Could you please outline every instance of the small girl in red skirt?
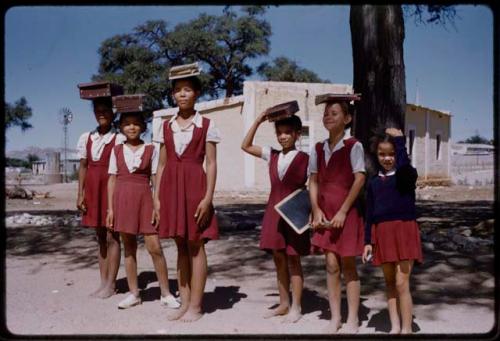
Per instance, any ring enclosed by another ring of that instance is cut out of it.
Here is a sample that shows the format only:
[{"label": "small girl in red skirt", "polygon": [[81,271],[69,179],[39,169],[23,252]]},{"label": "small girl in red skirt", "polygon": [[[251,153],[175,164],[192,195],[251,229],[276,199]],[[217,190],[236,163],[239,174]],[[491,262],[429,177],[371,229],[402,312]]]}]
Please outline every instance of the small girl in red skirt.
[{"label": "small girl in red skirt", "polygon": [[146,129],[146,123],[141,112],[121,113],[119,122],[120,130],[127,138],[125,143],[115,146],[110,158],[108,188],[108,202],[107,227],[119,233],[124,245],[126,274],[130,293],[117,306],[121,309],[126,309],[141,303],[137,278],[137,264],[136,260],[137,242],[136,235],[143,234],[145,245],[152,259],[159,283],[161,292],[160,304],[172,308],[178,308],[179,304],[170,292],[169,286],[167,265],[159,239],[153,212],[153,198],[150,185],[150,179],[154,179],[154,175],[158,160],[157,152],[153,144],[146,144],[139,138]]},{"label": "small girl in red skirt", "polygon": [[77,207],[82,213],[82,225],[95,229],[99,247],[98,254],[98,259],[101,281],[100,286],[90,295],[95,297],[106,298],[114,294],[115,290],[115,282],[120,262],[120,247],[119,234],[106,229],[107,189],[109,159],[113,146],[123,142],[126,137],[116,132],[112,125],[114,117],[111,96],[92,98],[93,109],[98,126],[94,131],[83,133],[78,140],[77,148],[80,159],[78,192],[77,199]]},{"label": "small girl in red skirt", "polygon": [[341,326],[341,315],[340,311],[341,295],[341,287],[340,276],[342,272],[346,285],[348,312],[347,322],[341,331],[347,333],[357,333],[359,323],[358,314],[360,295],[360,283],[357,273],[355,257],[363,253],[363,220],[354,204],[364,184],[365,176],[364,152],[361,143],[351,136],[346,129],[352,119],[349,109],[348,101],[339,99],[327,99],[323,116],[323,124],[329,133],[329,138],[316,144],[311,153],[309,168],[311,174],[309,182],[312,211],[312,222],[313,234],[311,242],[314,251],[321,251],[325,254],[328,295],[331,314],[331,320],[325,332],[330,333],[337,333]]},{"label": "small girl in red skirt", "polygon": [[[168,316],[168,320],[180,320],[184,322],[192,322],[202,317],[202,302],[207,275],[207,260],[204,244],[209,240],[218,239],[218,226],[212,202],[214,193],[217,169],[216,160],[216,143],[220,142],[220,135],[213,122],[195,110],[194,105],[201,92],[201,82],[196,75],[191,74],[172,79],[173,96],[179,110],[171,119],[164,121],[161,134],[155,142],[160,142],[160,152],[155,191],[155,213],[159,222],[159,238],[173,238],[177,247],[177,275],[181,300],[181,308],[176,312]],[[206,174],[202,165],[205,160]]]},{"label": "small girl in red skirt", "polygon": [[[366,205],[365,246],[363,254],[363,262],[370,258],[373,250],[373,265],[382,266],[386,284],[386,289],[391,327],[390,334],[404,334],[411,333],[412,315],[412,301],[409,284],[410,276],[414,261],[422,263],[423,259],[419,228],[416,222],[415,197],[415,186],[418,175],[416,169],[411,166],[405,147],[405,139],[400,129],[386,128],[386,136],[375,136],[372,145],[372,152],[377,155],[380,172],[368,181],[367,188]],[[398,299],[402,325],[398,313]]]},{"label": "small girl in red skirt", "polygon": [[[305,186],[307,180],[308,154],[301,151],[296,150],[295,144],[301,133],[302,125],[300,118],[295,115],[275,122],[275,129],[278,142],[282,147],[281,151],[270,148],[253,145],[254,136],[260,124],[266,120],[266,111],[258,116],[245,137],[241,146],[244,151],[252,155],[267,160],[269,167],[269,174],[271,182],[271,190],[263,219],[260,241],[260,248],[272,252],[276,270],[280,300],[279,307],[264,315],[265,318],[281,315],[286,315],[284,322],[296,323],[301,317],[301,301],[303,285],[303,275],[300,257],[310,253],[310,242],[309,233],[297,234],[279,215],[274,208],[277,203],[296,190]],[[292,304],[290,307],[289,296],[290,283],[292,290]]]}]

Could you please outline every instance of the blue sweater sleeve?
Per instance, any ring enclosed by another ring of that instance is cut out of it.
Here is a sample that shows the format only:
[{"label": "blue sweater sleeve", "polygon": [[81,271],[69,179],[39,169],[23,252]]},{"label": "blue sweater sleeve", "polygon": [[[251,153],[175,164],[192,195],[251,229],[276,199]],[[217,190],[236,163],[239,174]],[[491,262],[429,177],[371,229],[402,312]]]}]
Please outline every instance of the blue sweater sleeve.
[{"label": "blue sweater sleeve", "polygon": [[394,138],[395,147],[396,151],[396,187],[400,193],[408,193],[414,191],[416,187],[416,183],[418,176],[417,170],[411,165],[406,149],[404,136],[399,136]]},{"label": "blue sweater sleeve", "polygon": [[364,232],[365,245],[370,244],[371,244],[371,227],[372,223],[373,207],[372,180],[369,180],[366,187],[366,200],[365,221],[365,234]]}]

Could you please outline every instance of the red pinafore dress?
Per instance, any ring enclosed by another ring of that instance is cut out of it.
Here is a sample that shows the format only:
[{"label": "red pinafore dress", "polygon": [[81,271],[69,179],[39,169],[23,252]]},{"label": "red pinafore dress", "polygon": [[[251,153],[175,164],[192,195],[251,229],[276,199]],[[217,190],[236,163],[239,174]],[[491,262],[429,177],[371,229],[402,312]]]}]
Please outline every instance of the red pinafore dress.
[{"label": "red pinafore dress", "polygon": [[126,164],[123,152],[124,145],[121,144],[114,147],[117,164],[117,171],[115,187],[113,196],[114,228],[115,231],[136,235],[139,234],[156,234],[157,232],[151,222],[153,210],[153,202],[150,181],[154,145],[146,145],[140,166],[134,172],[130,173]]},{"label": "red pinafore dress", "polygon": [[86,211],[82,216],[82,225],[89,227],[106,227],[107,203],[107,184],[109,176],[108,173],[109,161],[112,150],[115,144],[116,134],[109,143],[105,145],[99,161],[93,161],[91,152],[92,144],[90,133],[86,144],[87,162],[87,168],[85,180],[84,195],[84,200],[86,207]]},{"label": "red pinafore dress", "polygon": [[207,133],[210,121],[203,116],[201,128],[194,126],[192,139],[182,154],[178,155],[175,150],[173,132],[168,121],[164,122],[163,130],[167,159],[162,175],[159,189],[160,207],[160,219],[159,234],[160,238],[171,238],[178,237],[187,239],[191,241],[218,239],[218,224],[213,210],[207,227],[202,230],[196,223],[194,215],[199,204],[205,195],[207,186],[206,174],[203,168]]},{"label": "red pinafore dress", "polygon": [[[318,204],[328,220],[332,220],[342,205],[349,192],[354,181],[354,176],[350,159],[350,155],[352,148],[357,141],[355,138],[351,137],[343,141],[344,147],[334,152],[326,165],[323,148],[323,143],[317,143],[315,147],[317,155],[318,169]],[[362,255],[364,245],[364,230],[363,219],[359,214],[357,209],[354,204],[347,213],[343,228],[335,228],[317,229],[313,230],[313,236],[311,242],[313,246],[313,251],[331,251],[342,257]]]},{"label": "red pinafore dress", "polygon": [[310,240],[309,233],[297,234],[280,216],[274,208],[277,203],[297,189],[305,187],[307,179],[307,170],[309,157],[306,153],[299,151],[294,158],[288,168],[281,181],[278,174],[278,160],[280,152],[272,149],[269,166],[269,172],[271,184],[271,190],[263,219],[260,242],[260,248],[266,250],[285,250],[287,255],[307,255],[310,251]]}]

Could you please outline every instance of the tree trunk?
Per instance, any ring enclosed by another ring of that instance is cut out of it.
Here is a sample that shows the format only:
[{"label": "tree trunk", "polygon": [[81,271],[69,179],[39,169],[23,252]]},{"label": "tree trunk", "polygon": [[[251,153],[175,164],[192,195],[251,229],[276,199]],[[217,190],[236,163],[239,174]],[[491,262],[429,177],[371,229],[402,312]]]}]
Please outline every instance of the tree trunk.
[{"label": "tree trunk", "polygon": [[367,153],[366,163],[368,174],[374,174],[376,158],[369,152],[369,141],[376,131],[382,131],[387,127],[395,127],[404,130],[404,122],[406,107],[405,71],[403,56],[404,26],[402,9],[400,5],[381,6],[369,5],[351,6],[350,15],[353,61],[353,88],[356,93],[361,93],[361,100],[355,105],[356,113],[353,123],[354,134],[363,144]]}]

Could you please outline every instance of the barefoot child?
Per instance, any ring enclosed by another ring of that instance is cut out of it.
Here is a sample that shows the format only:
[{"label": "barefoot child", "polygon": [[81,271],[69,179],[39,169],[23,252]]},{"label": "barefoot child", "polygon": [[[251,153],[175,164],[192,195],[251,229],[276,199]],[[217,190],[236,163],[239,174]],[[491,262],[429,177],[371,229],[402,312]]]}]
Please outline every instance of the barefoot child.
[{"label": "barefoot child", "polygon": [[[119,233],[124,245],[126,275],[130,293],[118,304],[118,308],[125,309],[141,303],[137,279],[137,265],[136,260],[137,242],[136,235],[143,234],[146,247],[151,256],[161,289],[161,304],[171,308],[178,308],[179,304],[171,294],[169,289],[167,265],[165,260],[155,224],[153,212],[153,198],[150,185],[150,179],[154,176],[158,158],[157,152],[152,144],[145,144],[140,135],[147,129],[145,119],[139,108],[133,111],[120,110],[119,105],[117,111],[121,113],[119,121],[120,132],[126,136],[126,141],[122,144],[115,146],[110,158],[108,188],[108,202],[107,227]],[[128,110],[132,110],[129,106]]]},{"label": "barefoot child", "polygon": [[[295,144],[301,133],[302,125],[300,118],[295,115],[275,122],[275,129],[277,140],[282,147],[281,151],[273,149],[267,146],[263,147],[252,144],[256,132],[261,123],[267,119],[267,113],[263,112],[258,116],[245,137],[241,146],[244,151],[256,157],[262,158],[268,162],[269,175],[271,183],[271,190],[263,219],[260,241],[260,248],[272,252],[276,270],[280,302],[278,307],[265,315],[265,318],[280,315],[286,315],[284,322],[297,322],[301,317],[301,301],[303,285],[303,276],[300,257],[309,254],[310,248],[309,233],[298,234],[281,218],[274,208],[276,204],[294,191],[305,186],[307,179],[307,170],[309,158],[308,154],[296,150]],[[289,296],[290,283],[292,290],[292,303],[290,307]]]},{"label": "barefoot child", "polygon": [[[388,308],[391,325],[390,334],[404,334],[411,333],[412,315],[412,301],[409,284],[410,276],[414,261],[423,262],[419,228],[416,222],[415,197],[415,184],[418,176],[415,168],[411,166],[405,147],[405,139],[400,129],[386,128],[386,136],[375,136],[372,145],[372,152],[377,155],[379,166],[379,173],[369,180],[366,188],[367,194],[365,236],[365,246],[363,256],[363,263],[373,251],[373,264],[377,266],[381,265],[385,277]],[[401,314],[401,326],[398,308]]]},{"label": "barefoot child", "polygon": [[309,182],[312,211],[312,220],[313,234],[311,242],[313,249],[321,251],[325,254],[328,295],[331,314],[331,320],[325,332],[336,333],[341,326],[340,304],[341,300],[341,287],[340,276],[342,272],[346,285],[348,312],[347,322],[343,329],[344,333],[356,333],[358,329],[358,314],[360,290],[360,284],[356,268],[355,256],[361,255],[363,251],[363,221],[357,210],[353,205],[365,181],[365,175],[364,154],[362,145],[345,130],[352,120],[349,110],[349,98],[348,94],[345,98],[327,97],[322,100],[326,102],[323,117],[323,124],[329,133],[329,138],[322,142],[317,143],[311,153],[309,168],[311,173]]},{"label": "barefoot child", "polygon": [[[213,122],[195,110],[194,105],[201,92],[201,84],[196,75],[200,73],[197,64],[173,67],[170,71],[174,99],[178,106],[178,112],[169,120],[164,122],[160,136],[156,141],[161,143],[155,193],[155,211],[159,219],[159,238],[174,238],[177,248],[177,272],[181,302],[181,307],[176,313],[169,316],[170,320],[180,320],[184,322],[195,321],[202,317],[202,301],[207,275],[207,260],[204,244],[209,240],[218,238],[218,226],[212,203],[216,179],[216,145],[220,140],[219,133]],[[182,72],[176,76],[177,70],[190,71],[187,76]],[[206,174],[203,167],[204,160],[206,164]]]},{"label": "barefoot child", "polygon": [[116,132],[112,125],[114,114],[112,110],[112,96],[122,94],[123,90],[120,86],[106,82],[78,84],[81,99],[88,99],[92,101],[93,109],[98,126],[95,130],[82,134],[78,140],[77,148],[80,159],[77,207],[82,213],[82,225],[91,228],[95,229],[99,247],[98,258],[101,282],[98,288],[90,295],[106,299],[115,293],[115,282],[120,262],[120,249],[119,234],[106,229],[107,189],[109,159],[113,146],[122,142],[126,137]]}]

